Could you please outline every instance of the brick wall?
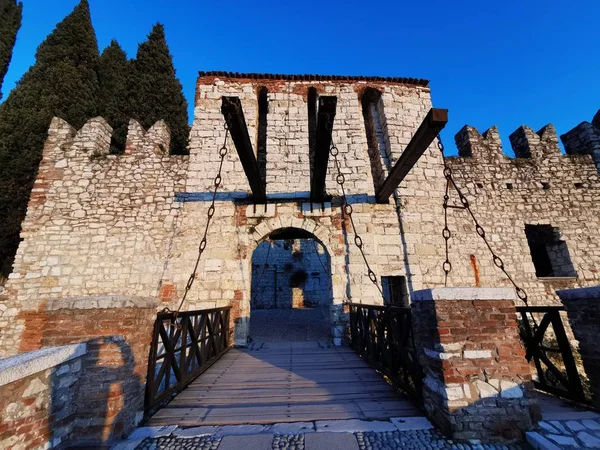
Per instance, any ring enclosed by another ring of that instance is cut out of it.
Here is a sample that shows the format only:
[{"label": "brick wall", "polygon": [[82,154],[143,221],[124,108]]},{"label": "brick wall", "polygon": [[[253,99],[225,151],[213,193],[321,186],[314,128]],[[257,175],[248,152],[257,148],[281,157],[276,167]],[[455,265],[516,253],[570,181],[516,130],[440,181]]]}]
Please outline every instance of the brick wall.
[{"label": "brick wall", "polygon": [[77,392],[79,388],[78,382],[84,373],[85,346],[71,346],[67,347],[47,349],[0,362],[0,442],[0,448],[29,449],[66,448],[70,442],[77,417]]},{"label": "brick wall", "polygon": [[105,296],[55,300],[48,303],[43,310],[23,313],[25,325],[21,342],[20,353],[41,348],[86,342],[89,351],[83,360],[84,374],[80,379],[73,399],[78,405],[77,418],[72,434],[72,439],[82,442],[100,443],[118,439],[128,433],[142,419],[149,350],[157,307],[157,300],[132,297]]},{"label": "brick wall", "polygon": [[413,293],[413,327],[419,360],[425,371],[424,388],[424,402],[426,411],[435,424],[453,438],[463,440],[477,439],[496,440],[523,439],[525,431],[532,428],[531,401],[528,397],[528,385],[531,379],[530,368],[525,358],[525,352],[518,333],[514,301],[515,293],[510,289],[470,288],[441,288]]}]

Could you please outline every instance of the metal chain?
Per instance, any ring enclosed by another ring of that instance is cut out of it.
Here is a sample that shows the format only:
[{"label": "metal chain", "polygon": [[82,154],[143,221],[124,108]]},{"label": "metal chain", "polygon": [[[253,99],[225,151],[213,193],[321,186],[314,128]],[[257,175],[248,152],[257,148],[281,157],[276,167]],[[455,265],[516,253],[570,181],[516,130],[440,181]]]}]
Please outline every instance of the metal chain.
[{"label": "metal chain", "polygon": [[462,206],[460,209],[464,209],[468,212],[474,223],[477,234],[481,237],[491,254],[495,266],[500,269],[512,284],[516,291],[518,298],[528,306],[528,297],[525,291],[518,285],[507,271],[503,260],[496,254],[488,240],[485,231],[478,221],[471,208],[468,200],[457,185],[454,179],[452,170],[447,164],[444,153],[444,146],[440,135],[438,132],[437,140],[437,144],[442,156],[444,167],[444,175],[446,179],[446,191],[443,204],[445,225],[442,234],[446,243],[446,259],[443,264],[447,285],[448,276],[452,269],[452,266],[449,260],[449,241],[451,233],[448,227],[448,221],[447,210],[451,207],[448,203],[450,186],[452,186],[457,193]]},{"label": "metal chain", "polygon": [[[192,272],[186,285],[183,297],[177,309],[174,313],[173,321],[179,328],[180,324],[177,322],[177,318],[184,304],[197,276],[197,272],[202,255],[206,248],[207,242],[207,236],[210,224],[215,214],[215,205],[218,189],[222,182],[222,171],[224,160],[228,153],[227,143],[229,135],[229,128],[226,121],[224,127],[225,131],[226,131],[223,144],[219,151],[220,160],[218,172],[213,182],[214,186],[211,205],[208,209],[207,216],[207,220],[203,236],[198,247],[198,255]],[[229,121],[230,117],[227,118]]]},{"label": "metal chain", "polygon": [[[367,269],[368,276],[371,281],[377,288],[382,296],[383,298],[383,292],[379,284],[375,273],[370,266],[370,265],[364,251],[364,245],[362,239],[357,231],[352,214],[353,210],[352,205],[348,202],[345,190],[345,177],[341,170],[341,165],[338,158],[339,152],[338,148],[335,145],[332,137],[332,141],[330,149],[330,153],[334,160],[335,167],[337,171],[336,180],[337,184],[340,186],[342,193],[342,212],[349,217],[353,232],[355,236],[354,238],[354,242],[361,254]],[[332,126],[328,126],[329,130],[332,131]],[[328,117],[327,122],[328,124],[330,122]]]}]

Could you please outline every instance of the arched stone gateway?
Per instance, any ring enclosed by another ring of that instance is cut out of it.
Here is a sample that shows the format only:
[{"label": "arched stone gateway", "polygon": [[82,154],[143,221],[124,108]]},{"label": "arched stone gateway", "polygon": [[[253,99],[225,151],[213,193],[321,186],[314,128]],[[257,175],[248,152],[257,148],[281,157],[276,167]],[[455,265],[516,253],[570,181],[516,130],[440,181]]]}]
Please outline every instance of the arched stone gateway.
[{"label": "arched stone gateway", "polygon": [[[249,339],[275,339],[274,330],[267,336],[259,329],[261,321],[255,320],[254,338],[249,330],[253,310],[290,309],[287,318],[293,322],[297,319],[306,323],[303,327],[300,323],[290,324],[299,331],[294,335],[288,334],[280,336],[282,340],[301,340],[299,333],[306,332],[308,341],[322,339],[341,346],[344,330],[348,324],[348,315],[344,313],[344,294],[347,290],[345,275],[347,260],[339,253],[340,236],[311,218],[299,218],[294,214],[285,214],[290,206],[278,205],[276,218],[262,218],[257,225],[247,227],[249,242],[243,265],[246,281],[244,292],[234,306],[234,337],[236,346],[246,346]],[[283,261],[277,269],[271,266],[266,267],[269,249]],[[286,250],[287,241],[295,241],[296,249]],[[265,320],[274,315],[264,311],[258,314]],[[306,279],[301,278],[304,270]],[[251,204],[246,210],[253,209]],[[314,328],[308,325],[313,322]],[[296,212],[290,208],[290,213]],[[282,260],[287,257],[289,261]],[[308,311],[305,307],[313,309]]]},{"label": "arched stone gateway", "polygon": [[330,319],[333,300],[330,256],[324,244],[311,233],[299,228],[284,228],[274,231],[256,247],[252,255],[252,270],[250,307],[251,311],[249,341],[254,342],[282,342],[321,341],[330,342],[335,333]]}]

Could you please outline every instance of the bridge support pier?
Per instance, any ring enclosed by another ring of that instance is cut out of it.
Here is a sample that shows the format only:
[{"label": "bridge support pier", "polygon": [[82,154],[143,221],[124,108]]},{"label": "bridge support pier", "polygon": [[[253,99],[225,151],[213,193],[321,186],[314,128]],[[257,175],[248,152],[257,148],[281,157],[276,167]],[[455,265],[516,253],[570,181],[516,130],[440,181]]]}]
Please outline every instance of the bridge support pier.
[{"label": "bridge support pier", "polygon": [[439,288],[419,291],[412,294],[413,323],[417,352],[425,373],[423,389],[424,406],[431,420],[453,439],[495,441],[522,439],[524,432],[532,427],[531,400],[528,396],[531,374],[518,333],[514,290],[501,288]]}]

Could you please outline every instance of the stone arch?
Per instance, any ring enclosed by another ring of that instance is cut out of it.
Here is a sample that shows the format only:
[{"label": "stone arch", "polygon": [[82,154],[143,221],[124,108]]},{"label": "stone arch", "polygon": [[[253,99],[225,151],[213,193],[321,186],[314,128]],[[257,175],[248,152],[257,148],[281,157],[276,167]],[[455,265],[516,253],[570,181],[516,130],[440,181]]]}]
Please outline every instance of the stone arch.
[{"label": "stone arch", "polygon": [[287,216],[280,216],[275,218],[264,220],[251,231],[251,246],[250,251],[253,252],[259,244],[271,235],[275,231],[283,229],[298,229],[307,232],[322,243],[326,248],[330,255],[333,255],[331,243],[331,231],[326,227],[319,224],[314,220],[307,218],[302,218]]},{"label": "stone arch", "polygon": [[[334,275],[343,269],[339,266],[344,258],[334,257],[334,234],[328,227],[321,225],[314,220],[306,217],[302,218],[295,216],[282,215],[264,220],[249,230],[248,237],[247,257],[248,264],[245,265],[246,279],[250,279],[252,255],[261,242],[265,241],[273,233],[281,230],[290,229],[307,233],[307,237],[311,237],[323,245],[330,258],[330,275],[332,279],[332,301],[330,307],[330,317],[332,329],[333,340],[336,345],[340,345],[344,328],[347,324],[347,316],[344,312],[344,288],[336,283]],[[241,314],[241,320],[236,321],[235,332],[235,345],[240,346],[246,345],[249,329],[249,322],[251,311],[250,303],[251,299],[250,284],[240,299],[239,307]]]}]

